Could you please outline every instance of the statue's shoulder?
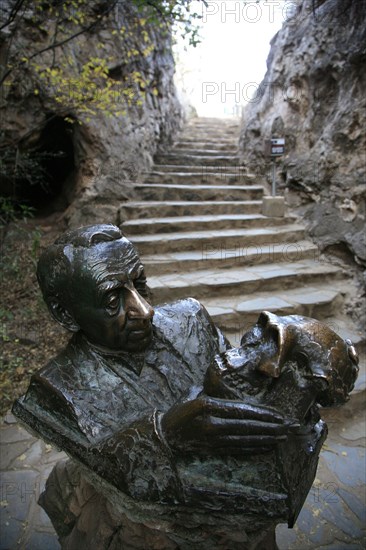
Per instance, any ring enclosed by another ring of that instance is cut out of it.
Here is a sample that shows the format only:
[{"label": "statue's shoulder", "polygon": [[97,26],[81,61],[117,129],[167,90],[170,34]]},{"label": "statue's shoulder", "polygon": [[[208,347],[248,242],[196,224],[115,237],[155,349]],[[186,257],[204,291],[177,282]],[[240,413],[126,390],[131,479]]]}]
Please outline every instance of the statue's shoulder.
[{"label": "statue's shoulder", "polygon": [[31,385],[36,384],[58,387],[68,387],[68,381],[76,381],[79,376],[81,369],[80,367],[90,359],[84,348],[81,337],[77,334],[71,338],[66,346],[44,366],[34,374],[31,379]]},{"label": "statue's shoulder", "polygon": [[205,307],[197,300],[193,298],[186,298],[156,307],[153,322],[156,329],[177,346],[191,349],[199,349],[203,354],[207,348],[213,347],[216,354],[228,348],[228,343],[222,333],[215,325]]},{"label": "statue's shoulder", "polygon": [[175,325],[180,327],[181,329],[188,325],[188,319],[191,323],[193,321],[197,323],[208,322],[212,322],[206,309],[199,301],[193,298],[186,298],[170,303],[163,304],[154,308],[155,312],[154,317],[154,325],[160,328],[164,328],[168,325],[171,326]]},{"label": "statue's shoulder", "polygon": [[78,366],[85,358],[82,348],[74,341],[79,339],[74,335],[70,340],[66,347],[62,350],[43,367],[32,375],[28,389],[25,395],[14,403],[13,409],[16,415],[37,431],[38,422],[37,417],[45,414],[52,413],[61,411],[67,426],[77,427],[78,423],[77,420],[78,414],[76,409],[73,404],[72,393],[73,384],[78,384]]},{"label": "statue's shoulder", "polygon": [[197,300],[193,298],[189,297],[188,298],[180,299],[173,302],[166,303],[159,305],[154,308],[155,314],[161,312],[165,315],[169,314],[170,311],[173,316],[176,314],[187,313],[196,313],[205,309],[203,305]]}]

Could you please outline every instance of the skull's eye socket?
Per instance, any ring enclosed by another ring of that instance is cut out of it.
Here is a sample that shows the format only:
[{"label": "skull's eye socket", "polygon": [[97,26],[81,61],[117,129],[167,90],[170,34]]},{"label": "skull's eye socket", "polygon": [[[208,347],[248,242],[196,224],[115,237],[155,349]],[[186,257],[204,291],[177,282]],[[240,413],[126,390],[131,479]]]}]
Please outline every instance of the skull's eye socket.
[{"label": "skull's eye socket", "polygon": [[293,358],[297,365],[299,370],[303,372],[306,375],[312,375],[312,372],[309,363],[309,359],[307,355],[303,352],[299,351],[295,353]]}]

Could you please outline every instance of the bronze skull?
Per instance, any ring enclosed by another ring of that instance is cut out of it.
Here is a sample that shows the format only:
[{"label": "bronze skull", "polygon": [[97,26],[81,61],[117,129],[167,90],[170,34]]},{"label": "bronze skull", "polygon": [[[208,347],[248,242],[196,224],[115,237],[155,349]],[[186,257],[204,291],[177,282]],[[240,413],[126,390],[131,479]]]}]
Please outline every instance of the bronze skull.
[{"label": "bronze skull", "polygon": [[299,418],[304,418],[312,404],[317,403],[323,406],[339,405],[348,400],[348,395],[354,386],[358,371],[358,356],[350,340],[344,340],[326,325],[314,319],[295,315],[281,316],[265,311],[260,314],[255,326],[243,335],[240,347],[218,355],[206,373],[204,390],[210,395],[235,399],[244,399],[261,400]]}]

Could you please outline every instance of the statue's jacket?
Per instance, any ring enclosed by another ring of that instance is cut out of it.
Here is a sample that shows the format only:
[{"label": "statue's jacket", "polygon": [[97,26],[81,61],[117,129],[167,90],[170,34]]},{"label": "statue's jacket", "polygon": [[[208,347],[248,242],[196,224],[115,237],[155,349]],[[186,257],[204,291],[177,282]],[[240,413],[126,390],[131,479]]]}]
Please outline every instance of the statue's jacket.
[{"label": "statue's jacket", "polygon": [[205,373],[214,356],[228,348],[229,344],[212,322],[205,308],[192,298],[155,308],[153,322],[153,342],[143,355],[122,353],[116,355],[103,353],[94,347],[79,333],[74,335],[64,350],[33,376],[27,393],[15,403],[13,412],[45,440],[55,444],[89,467],[126,494],[136,499],[171,503],[184,501],[184,490],[177,460],[166,443],[160,427],[161,416],[175,403],[194,398],[201,391]]}]

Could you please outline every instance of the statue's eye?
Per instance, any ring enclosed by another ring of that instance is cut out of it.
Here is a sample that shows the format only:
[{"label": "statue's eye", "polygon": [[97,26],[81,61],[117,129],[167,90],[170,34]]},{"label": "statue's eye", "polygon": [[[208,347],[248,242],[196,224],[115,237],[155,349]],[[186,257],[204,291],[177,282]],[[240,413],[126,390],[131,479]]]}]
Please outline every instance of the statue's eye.
[{"label": "statue's eye", "polygon": [[119,307],[120,302],[119,293],[115,292],[112,292],[108,294],[105,304],[106,309],[111,312],[115,312]]}]

